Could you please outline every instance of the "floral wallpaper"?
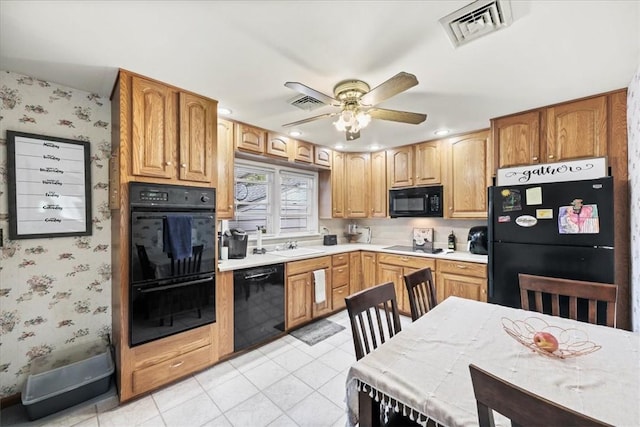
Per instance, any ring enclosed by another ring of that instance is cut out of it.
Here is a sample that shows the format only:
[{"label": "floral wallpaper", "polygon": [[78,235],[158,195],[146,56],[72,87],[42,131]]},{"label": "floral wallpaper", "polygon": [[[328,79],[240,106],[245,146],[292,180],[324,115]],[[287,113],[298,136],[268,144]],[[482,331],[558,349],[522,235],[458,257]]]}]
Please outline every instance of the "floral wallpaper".
[{"label": "floral wallpaper", "polygon": [[630,177],[631,241],[631,302],[632,330],[640,333],[640,65],[628,87],[627,110],[628,140],[628,168]]},{"label": "floral wallpaper", "polygon": [[[0,226],[4,232],[3,245],[0,249],[0,398],[22,392],[33,358],[44,355],[51,355],[49,364],[55,366],[64,364],[67,357],[75,351],[91,351],[111,334],[111,278],[110,211],[108,205],[108,166],[111,139],[110,102],[100,96],[8,71],[0,71]],[[8,227],[9,219],[7,200],[8,187],[6,130],[11,130],[91,142],[92,218],[93,227],[91,236],[8,240]]]}]

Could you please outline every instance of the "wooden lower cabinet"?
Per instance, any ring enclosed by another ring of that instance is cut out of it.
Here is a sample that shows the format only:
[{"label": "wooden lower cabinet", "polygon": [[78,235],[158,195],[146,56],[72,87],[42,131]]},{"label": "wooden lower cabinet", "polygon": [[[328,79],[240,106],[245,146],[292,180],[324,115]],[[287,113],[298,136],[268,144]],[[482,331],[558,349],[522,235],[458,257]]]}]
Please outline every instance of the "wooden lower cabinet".
[{"label": "wooden lower cabinet", "polygon": [[361,290],[362,282],[362,259],[360,251],[357,251],[349,253],[349,273],[350,277],[349,282],[349,295],[357,292]]},{"label": "wooden lower cabinet", "polygon": [[127,364],[121,367],[121,374],[120,395],[121,401],[126,401],[138,395],[149,392],[180,378],[190,375],[213,364],[218,360],[217,337],[217,323],[205,326],[172,336],[128,349]]},{"label": "wooden lower cabinet", "polygon": [[359,281],[360,286],[358,290],[361,290],[372,287],[378,284],[377,277],[377,254],[374,252],[361,252],[361,266],[362,272]]},{"label": "wooden lower cabinet", "polygon": [[451,295],[464,298],[485,302],[487,301],[487,268],[486,264],[453,261],[447,260],[437,260],[436,264],[437,278],[436,282],[437,298],[439,302],[443,301]]},{"label": "wooden lower cabinet", "polygon": [[[436,259],[389,254],[377,254],[377,281],[380,283],[393,282],[395,288],[399,311],[403,314],[410,315],[411,311],[404,282],[404,275],[423,268],[430,267],[435,273]],[[436,274],[434,274],[434,281]]]},{"label": "wooden lower cabinet", "polygon": [[349,263],[350,259],[350,254],[347,253],[332,255],[332,310],[336,310],[344,308],[346,306],[344,298],[349,295],[350,275],[350,267]]},{"label": "wooden lower cabinet", "polygon": [[234,284],[233,271],[227,271],[223,272],[218,272],[216,276],[216,321],[218,328],[218,343],[219,357],[223,357],[231,354],[234,350]]},{"label": "wooden lower cabinet", "polygon": [[[331,272],[332,258],[329,256],[328,256],[286,263],[286,329],[290,329],[307,322],[314,318],[330,313],[332,310],[332,270]],[[320,269],[325,270],[325,300],[319,303],[315,303],[315,294],[314,289],[315,285],[313,272]]]}]

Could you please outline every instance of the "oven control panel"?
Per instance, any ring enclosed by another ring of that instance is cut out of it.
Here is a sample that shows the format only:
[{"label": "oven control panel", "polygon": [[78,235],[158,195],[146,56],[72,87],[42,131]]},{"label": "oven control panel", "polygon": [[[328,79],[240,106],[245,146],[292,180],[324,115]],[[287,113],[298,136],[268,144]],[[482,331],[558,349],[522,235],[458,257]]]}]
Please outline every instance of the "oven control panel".
[{"label": "oven control panel", "polygon": [[200,187],[180,186],[164,184],[154,184],[135,182],[131,182],[129,190],[130,207],[157,207],[187,209],[191,208],[211,210],[215,208],[215,188]]},{"label": "oven control panel", "polygon": [[168,194],[167,192],[157,191],[143,191],[145,190],[139,192],[139,200],[142,201],[168,201],[169,199]]}]

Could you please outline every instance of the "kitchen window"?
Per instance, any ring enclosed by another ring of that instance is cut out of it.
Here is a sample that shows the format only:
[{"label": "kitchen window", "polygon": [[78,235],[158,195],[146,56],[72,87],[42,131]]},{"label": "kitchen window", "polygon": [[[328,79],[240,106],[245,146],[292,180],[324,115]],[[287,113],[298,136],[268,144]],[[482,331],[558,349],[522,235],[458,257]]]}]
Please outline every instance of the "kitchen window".
[{"label": "kitchen window", "polygon": [[316,172],[304,171],[282,166],[270,165],[244,160],[237,159],[234,170],[235,200],[235,218],[228,223],[228,228],[239,228],[255,235],[258,225],[266,228],[266,236],[275,237],[299,236],[317,234],[318,224],[318,210],[317,206],[318,194],[318,176]]}]

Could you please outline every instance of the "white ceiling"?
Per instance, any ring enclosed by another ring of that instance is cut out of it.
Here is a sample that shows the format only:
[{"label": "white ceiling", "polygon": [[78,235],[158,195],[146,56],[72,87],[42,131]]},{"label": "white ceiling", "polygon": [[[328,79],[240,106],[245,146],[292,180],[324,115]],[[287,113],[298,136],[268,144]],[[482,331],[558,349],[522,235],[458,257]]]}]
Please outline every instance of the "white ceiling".
[{"label": "white ceiling", "polygon": [[[640,4],[637,0],[597,1],[512,1],[513,25],[455,49],[437,20],[471,2],[467,1],[40,1],[0,1],[0,69],[17,72],[109,97],[118,67],[124,68],[218,100],[221,105],[233,109],[231,118],[278,132],[287,132],[283,124],[336,110],[328,106],[308,113],[287,103],[297,93],[283,86],[286,81],[297,81],[332,96],[335,83],[352,77],[366,81],[373,88],[402,70],[416,75],[420,84],[382,103],[380,107],[429,114],[425,123],[414,125],[375,120],[345,149],[352,151],[367,150],[372,143],[387,147],[434,139],[434,131],[444,126],[456,133],[489,127],[490,118],[628,86],[640,62]],[[330,118],[298,126],[303,139],[331,147],[345,138],[332,127]]]}]

